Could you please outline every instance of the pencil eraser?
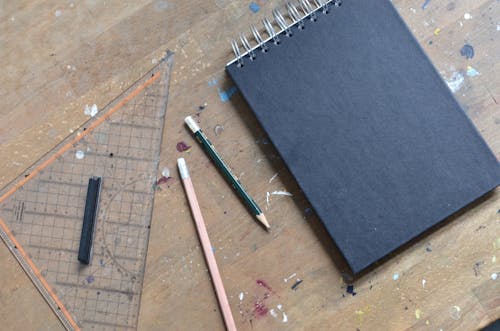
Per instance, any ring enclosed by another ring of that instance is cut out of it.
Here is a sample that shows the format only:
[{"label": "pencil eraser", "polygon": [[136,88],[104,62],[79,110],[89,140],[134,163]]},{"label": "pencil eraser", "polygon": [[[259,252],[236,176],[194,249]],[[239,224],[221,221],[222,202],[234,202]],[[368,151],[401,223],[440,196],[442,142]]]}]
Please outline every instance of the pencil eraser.
[{"label": "pencil eraser", "polygon": [[177,160],[179,172],[181,176],[182,179],[186,179],[190,177],[189,172],[184,158],[178,158]]},{"label": "pencil eraser", "polygon": [[193,133],[195,133],[200,130],[200,128],[195,121],[191,116],[187,116],[185,119],[185,123],[186,123]]}]

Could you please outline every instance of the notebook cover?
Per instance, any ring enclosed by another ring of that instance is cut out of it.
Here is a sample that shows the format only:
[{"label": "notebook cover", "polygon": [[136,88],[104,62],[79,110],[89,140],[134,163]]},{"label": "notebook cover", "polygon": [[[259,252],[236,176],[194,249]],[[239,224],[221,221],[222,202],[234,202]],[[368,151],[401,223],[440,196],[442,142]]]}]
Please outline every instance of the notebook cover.
[{"label": "notebook cover", "polygon": [[242,69],[231,63],[226,69],[250,106],[353,271],[357,273],[497,186],[500,182],[500,168],[498,162],[455,99],[389,0],[345,0],[340,8],[331,8],[329,15],[318,12],[317,22],[307,21],[304,31],[292,26],[293,37],[280,36],[280,44],[267,43],[269,50],[265,55],[258,50],[256,60],[251,61],[246,56]]}]

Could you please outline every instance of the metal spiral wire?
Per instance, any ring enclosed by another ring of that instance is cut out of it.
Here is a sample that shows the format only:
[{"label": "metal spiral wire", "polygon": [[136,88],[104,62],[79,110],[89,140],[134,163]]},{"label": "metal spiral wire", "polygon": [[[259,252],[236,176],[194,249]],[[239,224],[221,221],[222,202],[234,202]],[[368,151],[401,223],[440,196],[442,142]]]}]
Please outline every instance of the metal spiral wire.
[{"label": "metal spiral wire", "polygon": [[[280,36],[293,37],[293,32],[292,27],[296,26],[299,31],[305,28],[304,20],[309,20],[315,22],[318,18],[318,14],[328,14],[331,6],[338,7],[342,6],[342,0],[295,0],[292,2],[287,2],[286,7],[286,13],[284,14],[278,9],[274,9],[272,13],[274,20],[270,20],[266,18],[262,19],[262,23],[264,27],[264,34],[268,36],[265,40],[257,27],[253,24],[250,28],[255,46],[252,46],[246,35],[241,32],[239,36],[239,42],[235,39],[231,40],[231,44],[235,58],[226,65],[229,65],[236,62],[238,67],[244,67],[244,58],[248,58],[252,61],[257,58],[255,50],[259,49],[264,53],[268,51],[267,42],[271,41],[276,45],[281,44]],[[240,50],[240,43],[244,50],[243,54]],[[276,31],[275,27],[280,29]]]}]

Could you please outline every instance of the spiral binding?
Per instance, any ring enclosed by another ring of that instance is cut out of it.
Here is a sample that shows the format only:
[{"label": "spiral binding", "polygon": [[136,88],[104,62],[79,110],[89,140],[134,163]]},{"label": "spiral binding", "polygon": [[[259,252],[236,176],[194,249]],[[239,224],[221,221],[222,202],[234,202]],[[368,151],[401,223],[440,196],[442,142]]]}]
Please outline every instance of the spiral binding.
[{"label": "spiral binding", "polygon": [[[288,2],[286,5],[287,12],[285,17],[279,9],[274,9],[272,13],[274,20],[274,24],[265,17],[262,21],[265,33],[268,37],[264,39],[256,26],[252,25],[250,28],[256,45],[252,47],[245,34],[239,33],[239,40],[245,52],[240,52],[240,45],[236,39],[231,40],[231,44],[235,58],[226,65],[228,66],[236,62],[238,67],[244,67],[244,58],[247,57],[252,61],[257,59],[256,50],[260,49],[264,53],[268,51],[267,42],[272,41],[277,45],[281,44],[280,36],[292,37],[293,33],[291,27],[296,25],[299,30],[304,29],[304,20],[316,21],[318,18],[318,11],[324,14],[328,14],[330,6],[340,7],[342,4],[342,0],[295,0],[295,2]],[[280,29],[276,32],[275,25]]]}]

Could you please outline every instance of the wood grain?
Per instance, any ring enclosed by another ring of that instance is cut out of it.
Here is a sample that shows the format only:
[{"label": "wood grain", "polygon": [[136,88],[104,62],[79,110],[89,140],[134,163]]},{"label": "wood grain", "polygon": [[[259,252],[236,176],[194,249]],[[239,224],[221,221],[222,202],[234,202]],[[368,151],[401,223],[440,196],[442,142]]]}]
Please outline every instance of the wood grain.
[{"label": "wood grain", "polygon": [[[53,0],[21,1],[0,1],[0,137],[0,186],[4,186],[87,119],[83,112],[85,104],[104,105],[149,69],[167,48],[176,51],[160,168],[169,167],[173,178],[157,191],[139,324],[139,330],[223,330],[223,324],[175,164],[177,157],[184,157],[188,163],[234,316],[239,330],[475,330],[500,317],[499,280],[492,280],[491,275],[500,271],[497,260],[500,256],[500,189],[494,192],[402,250],[352,283],[356,295],[349,294],[343,277],[345,266],[321,225],[241,96],[237,93],[224,103],[219,94],[233,86],[223,67],[232,57],[229,41],[265,16],[269,17],[272,9],[284,5],[281,1],[255,1],[261,8],[256,14],[249,9],[250,1],[106,1],[60,2]],[[498,26],[500,6],[496,0],[431,1],[422,10],[423,1],[393,0],[395,5],[445,80],[464,77],[455,95],[496,155],[500,159],[500,48]],[[5,247],[0,244],[0,318],[4,329],[55,330],[63,328]],[[273,227],[270,233],[260,228],[182,124],[186,115],[197,115],[205,132],[264,211]],[[459,54],[464,43],[474,46],[475,56],[469,60]],[[292,192],[293,197],[271,195],[268,205],[265,193],[277,190]],[[193,146],[189,152],[178,153],[175,146],[181,140]],[[291,290],[298,277],[304,282]],[[473,67],[480,75],[468,76]],[[224,126],[222,131],[214,132],[215,126]],[[473,19],[464,19],[465,12]]]}]

